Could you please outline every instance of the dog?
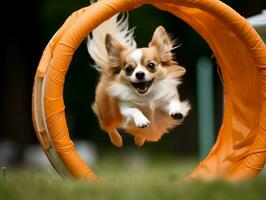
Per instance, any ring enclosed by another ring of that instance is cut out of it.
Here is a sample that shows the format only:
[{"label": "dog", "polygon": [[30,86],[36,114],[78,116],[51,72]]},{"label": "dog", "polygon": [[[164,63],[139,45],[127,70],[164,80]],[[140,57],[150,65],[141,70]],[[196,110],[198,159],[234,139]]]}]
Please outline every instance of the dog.
[{"label": "dog", "polygon": [[179,94],[177,88],[180,83],[180,79],[186,72],[185,68],[179,66],[175,60],[172,51],[175,47],[175,43],[170,37],[162,26],[157,27],[148,46],[144,48],[137,48],[134,38],[134,29],[128,29],[128,16],[124,15],[120,18],[116,15],[103,23],[95,29],[88,36],[87,48],[90,55],[96,64],[95,67],[100,73],[100,78],[96,90],[95,99],[92,108],[98,118],[100,127],[109,134],[110,139],[113,144],[118,147],[123,147],[123,141],[121,136],[117,129],[122,129],[135,137],[135,144],[140,147],[147,141],[157,141],[166,133],[174,127],[181,124],[191,108],[188,101],[180,101]]}]

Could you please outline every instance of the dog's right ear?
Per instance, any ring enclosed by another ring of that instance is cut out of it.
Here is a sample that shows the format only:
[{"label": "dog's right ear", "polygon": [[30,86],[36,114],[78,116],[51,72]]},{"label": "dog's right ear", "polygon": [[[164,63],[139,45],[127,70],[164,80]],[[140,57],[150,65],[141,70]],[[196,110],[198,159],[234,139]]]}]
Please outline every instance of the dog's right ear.
[{"label": "dog's right ear", "polygon": [[120,45],[119,41],[112,37],[111,34],[106,34],[105,40],[105,44],[108,56],[111,57],[119,58],[118,57],[120,56],[121,52],[125,50],[125,48],[121,43]]}]

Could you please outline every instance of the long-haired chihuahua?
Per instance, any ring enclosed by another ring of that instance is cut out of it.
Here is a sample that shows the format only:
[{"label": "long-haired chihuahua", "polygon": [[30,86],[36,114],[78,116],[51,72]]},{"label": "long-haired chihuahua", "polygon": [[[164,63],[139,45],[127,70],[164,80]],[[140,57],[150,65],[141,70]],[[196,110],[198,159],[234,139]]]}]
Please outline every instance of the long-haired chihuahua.
[{"label": "long-haired chihuahua", "polygon": [[123,147],[123,140],[117,129],[120,128],[134,136],[136,145],[141,146],[147,141],[157,141],[172,128],[181,124],[191,108],[188,101],[181,101],[176,87],[181,83],[180,78],[185,74],[186,70],[177,64],[173,57],[172,51],[175,45],[163,27],[159,26],[155,31],[147,48],[136,48],[136,43],[133,36],[134,29],[128,29],[128,18],[124,15],[119,19],[117,14],[111,18],[100,25],[88,37],[88,41],[87,45],[89,53],[96,64],[95,67],[100,73],[100,79],[96,89],[95,101],[92,107],[99,120],[100,127],[109,134],[111,141],[116,147]]}]

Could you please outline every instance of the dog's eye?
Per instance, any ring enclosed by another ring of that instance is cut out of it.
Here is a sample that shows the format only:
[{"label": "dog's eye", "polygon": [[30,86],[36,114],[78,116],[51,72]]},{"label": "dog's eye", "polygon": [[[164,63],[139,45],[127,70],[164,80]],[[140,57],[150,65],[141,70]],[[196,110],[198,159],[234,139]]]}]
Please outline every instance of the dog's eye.
[{"label": "dog's eye", "polygon": [[148,62],[147,67],[149,70],[154,70],[155,68],[155,64],[153,63],[149,63]]},{"label": "dog's eye", "polygon": [[132,65],[127,65],[127,67],[125,69],[127,75],[129,75],[133,72],[133,68]]}]

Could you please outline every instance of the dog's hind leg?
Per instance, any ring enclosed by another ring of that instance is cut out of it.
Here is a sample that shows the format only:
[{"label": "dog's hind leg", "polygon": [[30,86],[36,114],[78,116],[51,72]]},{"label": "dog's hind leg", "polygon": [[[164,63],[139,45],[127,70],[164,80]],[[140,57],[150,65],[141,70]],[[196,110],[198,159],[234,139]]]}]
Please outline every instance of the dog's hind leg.
[{"label": "dog's hind leg", "polygon": [[123,140],[121,136],[117,130],[115,129],[111,130],[109,130],[108,133],[111,141],[114,146],[115,144],[115,146],[120,148],[123,147]]},{"label": "dog's hind leg", "polygon": [[141,137],[135,137],[135,144],[139,147],[143,146],[145,142],[145,138]]}]

